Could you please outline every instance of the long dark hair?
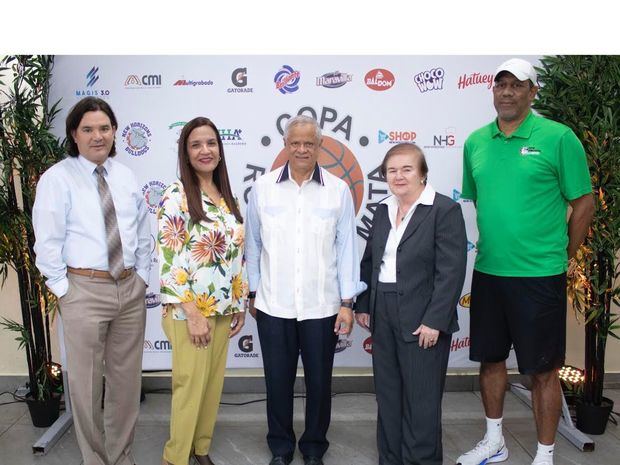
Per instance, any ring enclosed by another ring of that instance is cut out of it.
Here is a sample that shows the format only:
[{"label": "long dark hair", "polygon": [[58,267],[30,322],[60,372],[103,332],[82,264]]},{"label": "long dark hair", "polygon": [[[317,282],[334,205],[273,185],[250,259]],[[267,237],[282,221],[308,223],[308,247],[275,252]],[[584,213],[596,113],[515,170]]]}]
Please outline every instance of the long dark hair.
[{"label": "long dark hair", "polygon": [[226,167],[223,144],[218,129],[211,120],[205,117],[196,117],[187,123],[184,127],[180,135],[178,143],[178,160],[180,175],[180,179],[183,185],[187,201],[189,211],[192,221],[197,222],[202,221],[211,222],[204,211],[202,201],[202,195],[199,180],[197,175],[190,163],[187,148],[187,144],[189,136],[194,129],[203,126],[208,126],[215,132],[219,149],[220,160],[213,173],[213,181],[220,192],[228,208],[235,217],[239,223],[243,223],[243,219],[232,193]]}]

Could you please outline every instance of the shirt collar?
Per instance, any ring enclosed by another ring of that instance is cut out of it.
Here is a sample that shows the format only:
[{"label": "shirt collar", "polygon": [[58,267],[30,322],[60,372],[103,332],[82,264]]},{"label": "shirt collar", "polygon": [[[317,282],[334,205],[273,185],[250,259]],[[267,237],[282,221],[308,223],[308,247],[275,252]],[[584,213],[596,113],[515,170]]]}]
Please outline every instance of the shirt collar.
[{"label": "shirt collar", "polygon": [[[280,183],[286,181],[290,179],[290,168],[288,160],[283,167],[275,183]],[[324,186],[323,178],[320,167],[318,163],[316,163],[314,170],[310,179],[318,183],[319,185]]]},{"label": "shirt collar", "polygon": [[[417,200],[412,206],[420,204],[427,205],[433,205],[436,192],[432,186],[428,182]],[[398,208],[398,203],[395,195],[391,195],[381,201],[380,204],[385,204],[389,207],[393,207]]]},{"label": "shirt collar", "polygon": [[[78,157],[78,161],[82,167],[83,167],[90,173],[95,173],[95,170],[98,165],[89,160],[80,154]],[[105,173],[109,173],[111,168],[111,160],[109,156],[103,164],[105,169]]]},{"label": "shirt collar", "polygon": [[[530,138],[532,130],[535,123],[535,117],[531,109],[526,117],[519,126],[509,137]],[[494,138],[500,135],[504,136],[500,129],[496,117],[496,120],[492,124],[492,137]]]}]

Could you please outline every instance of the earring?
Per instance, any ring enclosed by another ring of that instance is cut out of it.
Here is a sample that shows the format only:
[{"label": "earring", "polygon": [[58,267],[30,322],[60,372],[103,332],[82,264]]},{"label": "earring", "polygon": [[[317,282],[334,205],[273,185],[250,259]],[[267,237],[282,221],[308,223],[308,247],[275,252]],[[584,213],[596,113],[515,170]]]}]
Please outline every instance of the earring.
[{"label": "earring", "polygon": [[425,181],[423,178],[421,181],[420,179],[420,184],[424,184],[425,182]]}]

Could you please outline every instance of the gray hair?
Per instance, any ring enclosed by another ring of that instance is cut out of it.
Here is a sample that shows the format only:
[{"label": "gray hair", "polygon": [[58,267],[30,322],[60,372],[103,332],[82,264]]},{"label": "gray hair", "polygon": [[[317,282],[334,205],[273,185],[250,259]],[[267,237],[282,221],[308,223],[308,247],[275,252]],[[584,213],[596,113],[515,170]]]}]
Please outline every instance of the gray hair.
[{"label": "gray hair", "polygon": [[314,118],[304,115],[297,115],[297,116],[290,118],[285,125],[283,137],[286,140],[292,127],[296,126],[309,124],[313,126],[315,131],[316,138],[319,142],[322,137],[321,129],[318,123]]}]

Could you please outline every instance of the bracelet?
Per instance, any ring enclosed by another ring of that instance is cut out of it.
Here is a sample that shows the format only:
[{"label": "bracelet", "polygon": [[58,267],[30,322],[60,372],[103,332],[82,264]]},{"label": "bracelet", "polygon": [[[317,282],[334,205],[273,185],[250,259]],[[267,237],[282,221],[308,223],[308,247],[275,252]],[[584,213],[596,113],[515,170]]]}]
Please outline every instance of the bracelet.
[{"label": "bracelet", "polygon": [[353,303],[352,301],[341,301],[340,305],[341,307],[345,307],[351,309],[352,309],[354,304]]},{"label": "bracelet", "polygon": [[250,291],[248,294],[248,299],[255,299],[256,297],[256,291]]}]

